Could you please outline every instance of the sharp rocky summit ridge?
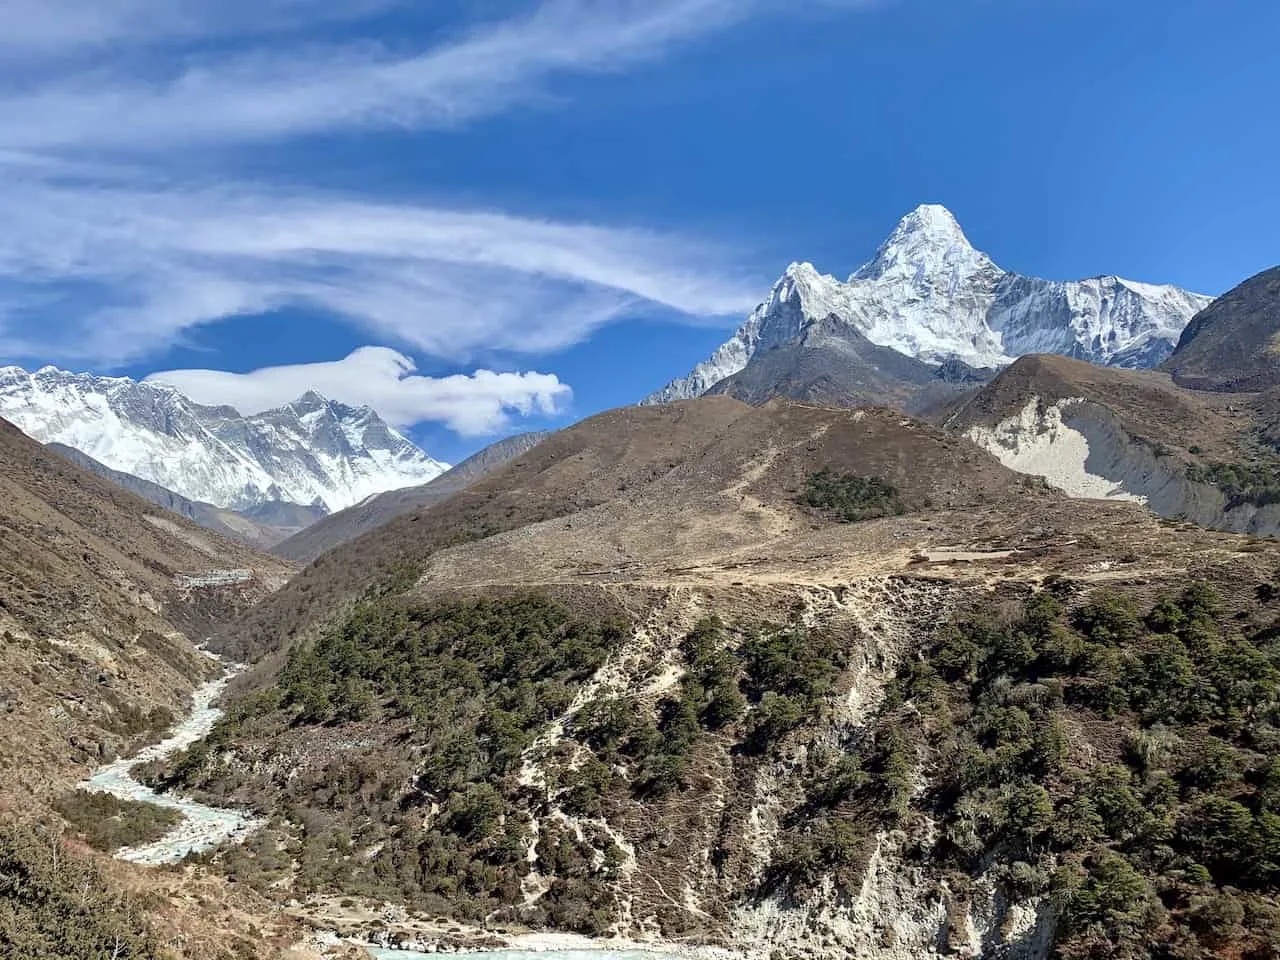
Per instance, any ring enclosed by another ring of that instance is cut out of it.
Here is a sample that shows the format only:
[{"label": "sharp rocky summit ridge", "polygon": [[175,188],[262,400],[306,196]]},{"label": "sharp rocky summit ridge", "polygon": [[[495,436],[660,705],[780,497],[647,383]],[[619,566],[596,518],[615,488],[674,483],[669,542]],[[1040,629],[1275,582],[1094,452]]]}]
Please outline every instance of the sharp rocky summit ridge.
[{"label": "sharp rocky summit ridge", "polygon": [[844,281],[821,273],[809,262],[793,262],[736,334],[690,372],[647,397],[646,404],[696,397],[742,370],[758,354],[796,341],[811,324],[836,320],[875,344],[931,364],[958,359],[975,367],[1000,367],[1028,353],[1054,353],[1108,366],[1148,369],[1167,359],[1191,318],[1213,301],[1211,297],[1170,286],[1136,282],[1110,275],[1074,281],[1047,280],[1007,271],[972,246],[955,217],[943,206],[925,203],[905,216],[868,262]]},{"label": "sharp rocky summit ridge", "polygon": [[426,483],[449,467],[431,458],[367,407],[351,407],[309,391],[288,405],[245,416],[232,407],[197,404],[172,386],[146,381],[71,373],[49,366],[32,373],[13,366],[0,368],[0,413],[37,441],[71,446],[110,468],[150,481],[192,500],[234,510],[252,510],[275,503],[322,507],[326,513],[342,509],[379,492]]}]

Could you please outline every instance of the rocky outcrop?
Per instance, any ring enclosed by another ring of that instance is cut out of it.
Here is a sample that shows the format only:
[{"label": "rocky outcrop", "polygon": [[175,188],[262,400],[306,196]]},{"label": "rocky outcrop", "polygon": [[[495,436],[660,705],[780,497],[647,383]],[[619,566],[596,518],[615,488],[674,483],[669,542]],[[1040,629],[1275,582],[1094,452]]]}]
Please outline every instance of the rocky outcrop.
[{"label": "rocky outcrop", "polygon": [[1008,960],[1044,960],[1050,955],[1058,915],[1045,897],[1011,901],[989,875],[977,879],[973,892],[963,898],[919,866],[908,862],[901,853],[911,839],[900,834],[880,836],[856,894],[838,890],[828,882],[802,905],[775,897],[736,912],[735,928],[759,946],[759,955],[770,956],[769,944],[784,944],[788,956],[823,958],[847,955],[877,960],[925,960],[938,957],[971,958],[999,957]]},{"label": "rocky outcrop", "polygon": [[1188,479],[1185,462],[1168,452],[1132,436],[1115,413],[1102,404],[1078,396],[1048,401],[1033,396],[1021,411],[993,425],[973,425],[965,435],[1015,471],[1044,478],[1050,484],[1077,498],[1128,500],[1143,503],[1160,516],[1187,520],[1210,528],[1261,535],[1280,533],[1280,505],[1230,504],[1226,495],[1214,486]]}]

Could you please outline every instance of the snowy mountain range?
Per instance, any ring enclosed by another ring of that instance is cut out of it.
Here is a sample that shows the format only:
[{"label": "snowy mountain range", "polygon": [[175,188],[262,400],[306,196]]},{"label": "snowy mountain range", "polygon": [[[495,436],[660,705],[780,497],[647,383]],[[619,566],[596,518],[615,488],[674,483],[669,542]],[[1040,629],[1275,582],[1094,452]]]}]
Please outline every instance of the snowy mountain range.
[{"label": "snowy mountain range", "polygon": [[71,373],[48,366],[32,373],[13,366],[0,368],[0,414],[39,442],[71,446],[110,468],[156,483],[187,498],[234,510],[247,510],[274,503],[314,505],[333,511],[350,506],[376,493],[426,483],[447,469],[389,426],[369,407],[353,408],[310,392],[282,407],[247,416],[228,406],[205,406],[193,402],[173,387],[151,382]]},{"label": "snowy mountain range", "polygon": [[871,260],[844,281],[820,273],[810,263],[793,263],[734,336],[686,375],[646,398],[645,403],[667,402],[701,395],[717,383],[743,370],[757,353],[795,341],[813,323],[830,319],[848,325],[872,343],[933,364],[955,358],[976,367],[997,367],[1028,353],[1056,353],[1110,366],[1153,367],[1169,356],[1184,326],[1214,298],[1166,285],[1153,285],[1107,276],[1077,281],[1050,281],[1005,271],[971,245],[951,212],[939,205],[921,205],[902,219]]}]

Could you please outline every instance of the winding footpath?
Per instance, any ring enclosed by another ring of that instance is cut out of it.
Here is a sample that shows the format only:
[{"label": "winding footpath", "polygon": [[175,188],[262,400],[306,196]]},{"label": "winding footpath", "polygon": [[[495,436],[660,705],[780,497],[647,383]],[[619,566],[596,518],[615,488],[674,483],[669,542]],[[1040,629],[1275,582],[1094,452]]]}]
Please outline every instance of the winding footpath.
[{"label": "winding footpath", "polygon": [[224,712],[212,705],[234,676],[245,668],[232,665],[221,678],[202,685],[193,694],[193,710],[185,719],[173,727],[165,740],[147,747],[132,757],[119,759],[98,769],[81,787],[87,791],[105,793],[124,800],[143,802],[174,810],[182,815],[183,821],[155,842],[122,849],[113,854],[116,858],[139,864],[154,865],[177,863],[189,854],[207,851],[225,842],[240,842],[265,822],[243,811],[213,807],[174,794],[158,792],[134,779],[131,771],[140,764],[167,758],[205,738]]}]

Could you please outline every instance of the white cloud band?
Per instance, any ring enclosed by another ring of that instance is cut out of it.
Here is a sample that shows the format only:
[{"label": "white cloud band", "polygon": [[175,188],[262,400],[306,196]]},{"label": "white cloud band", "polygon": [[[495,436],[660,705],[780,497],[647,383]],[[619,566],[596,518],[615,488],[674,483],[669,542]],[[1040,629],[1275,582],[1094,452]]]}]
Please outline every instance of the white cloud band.
[{"label": "white cloud band", "polygon": [[[766,9],[789,14],[853,0],[512,0],[506,19],[458,23],[456,13],[416,20],[424,29],[398,31],[374,13],[419,6],[395,0],[0,0],[0,143],[0,354],[114,366],[160,352],[196,328],[229,317],[292,307],[350,320],[379,339],[460,361],[488,354],[552,352],[639,308],[672,312],[688,320],[739,315],[750,308],[761,288],[738,273],[715,247],[670,234],[413,203],[335,198],[301,186],[252,187],[234,179],[239,145],[358,130],[447,129],[543,97],[562,79],[612,71],[657,59],[681,44],[708,37]],[[195,155],[215,157],[222,188],[185,185]],[[323,25],[344,21],[341,43]]]},{"label": "white cloud band", "polygon": [[10,226],[0,234],[0,352],[98,364],[123,363],[162,350],[194,328],[231,316],[297,306],[353,322],[376,336],[459,362],[481,355],[547,353],[580,341],[602,325],[643,307],[690,318],[741,315],[758,299],[758,284],[743,279],[723,251],[678,235],[420,205],[364,202],[340,197],[238,188],[142,188],[122,179],[49,178],[0,156],[8,188],[0,191],[0,220]]},{"label": "white cloud band", "polygon": [[[345,46],[280,45],[179,58],[167,69],[93,69],[78,75],[61,70],[48,80],[0,97],[0,139],[11,147],[40,149],[79,148],[134,152],[193,142],[227,144],[357,127],[447,127],[530,100],[556,75],[608,71],[661,55],[669,47],[739,22],[761,5],[761,0],[546,0],[524,15],[484,25],[409,55],[367,40]],[[231,13],[216,14],[217,4],[177,0],[171,5],[148,0],[102,0],[106,8],[90,16],[66,0],[54,0],[52,12],[29,0],[2,0],[18,4],[16,40],[42,50],[56,44],[74,48],[93,34],[183,36],[249,24],[245,1],[229,4]],[[312,22],[322,5],[301,0],[269,0],[265,12],[283,15],[290,6],[303,8]],[[338,13],[370,6],[349,0],[334,0]]]},{"label": "white cloud band", "polygon": [[552,374],[479,370],[469,375],[456,375],[439,378],[416,375],[414,361],[390,348],[366,346],[339,361],[268,367],[242,374],[211,370],[175,370],[152,374],[147,380],[172,385],[196,402],[208,405],[231,405],[245,415],[279,407],[312,390],[352,406],[370,406],[392,425],[400,428],[424,421],[439,422],[466,436],[498,433],[508,425],[510,415],[555,414],[569,398],[571,389]]}]

